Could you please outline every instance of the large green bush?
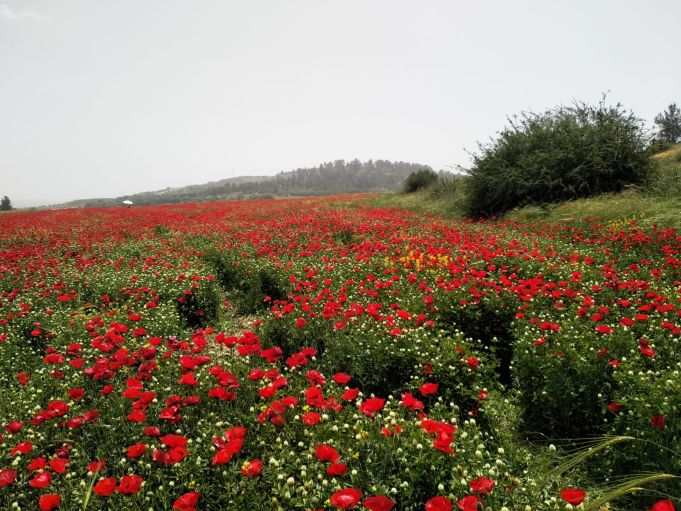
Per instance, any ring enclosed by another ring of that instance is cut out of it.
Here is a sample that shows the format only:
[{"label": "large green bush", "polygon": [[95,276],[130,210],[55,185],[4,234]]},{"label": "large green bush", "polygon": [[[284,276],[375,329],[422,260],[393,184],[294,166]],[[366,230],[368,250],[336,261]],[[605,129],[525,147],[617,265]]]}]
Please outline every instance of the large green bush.
[{"label": "large green bush", "polygon": [[435,183],[438,179],[437,173],[431,169],[420,169],[420,170],[412,172],[408,175],[405,181],[404,188],[405,193],[412,193],[429,186]]},{"label": "large green bush", "polygon": [[641,184],[651,169],[649,136],[640,120],[620,105],[609,106],[603,100],[596,105],[577,103],[571,106],[554,108],[543,113],[526,112],[509,119],[510,125],[500,132],[498,138],[487,144],[481,144],[479,154],[474,154],[468,187],[469,191],[468,214],[475,217],[498,215],[514,208],[534,204],[543,204],[620,191],[628,185]]}]

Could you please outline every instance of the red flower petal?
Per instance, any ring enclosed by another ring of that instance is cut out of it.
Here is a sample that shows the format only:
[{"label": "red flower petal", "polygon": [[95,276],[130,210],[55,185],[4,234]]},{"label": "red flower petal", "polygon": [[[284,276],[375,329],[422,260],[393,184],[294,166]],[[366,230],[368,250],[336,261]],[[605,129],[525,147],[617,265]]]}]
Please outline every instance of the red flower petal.
[{"label": "red flower petal", "polygon": [[114,477],[108,477],[110,478],[101,479],[94,485],[93,490],[94,493],[100,496],[110,496],[115,490],[117,482]]},{"label": "red flower petal", "polygon": [[194,511],[201,495],[197,492],[188,492],[179,497],[173,504],[173,509],[180,511]]},{"label": "red flower petal", "polygon": [[362,503],[363,506],[371,511],[389,511],[395,506],[395,502],[389,498],[385,496],[373,496],[365,499]]},{"label": "red flower petal", "polygon": [[61,497],[57,494],[47,494],[41,496],[39,500],[39,505],[40,511],[51,511],[57,508],[61,501]]},{"label": "red flower petal", "polygon": [[492,492],[495,485],[495,481],[489,478],[485,477],[481,477],[476,479],[469,482],[469,487],[474,491],[478,493],[484,494],[488,494]]},{"label": "red flower petal", "polygon": [[328,475],[336,477],[337,476],[342,476],[346,474],[348,469],[347,464],[341,463],[333,463],[327,467],[326,471]]},{"label": "red flower petal", "polygon": [[671,500],[663,500],[655,503],[652,507],[651,511],[675,511],[674,505],[673,504]]},{"label": "red flower petal", "polygon": [[442,496],[437,496],[428,500],[425,505],[425,511],[450,511],[454,508],[450,501],[446,498]]},{"label": "red flower petal", "polygon": [[47,487],[51,484],[52,480],[51,474],[46,471],[42,471],[44,472],[39,472],[36,476],[29,481],[29,485],[34,488],[43,488]]},{"label": "red flower petal", "polygon": [[338,491],[331,495],[330,499],[332,504],[338,509],[343,509],[341,510],[349,509],[355,506],[359,501],[362,495],[361,491],[353,488],[348,488]]},{"label": "red flower petal", "polygon": [[335,463],[339,459],[340,455],[332,446],[325,444],[321,444],[316,447],[315,451],[315,455],[319,461]]},{"label": "red flower petal", "polygon": [[463,498],[457,502],[457,507],[462,511],[478,511],[478,503],[484,503],[478,496],[474,495],[470,495]]},{"label": "red flower petal", "polygon": [[129,495],[137,493],[141,488],[143,480],[142,476],[136,475],[125,475],[121,477],[118,487],[116,488],[117,492],[122,494]]},{"label": "red flower petal", "polygon": [[586,496],[586,492],[584,490],[576,488],[568,487],[561,491],[560,496],[564,501],[573,505],[578,505],[584,500]]}]

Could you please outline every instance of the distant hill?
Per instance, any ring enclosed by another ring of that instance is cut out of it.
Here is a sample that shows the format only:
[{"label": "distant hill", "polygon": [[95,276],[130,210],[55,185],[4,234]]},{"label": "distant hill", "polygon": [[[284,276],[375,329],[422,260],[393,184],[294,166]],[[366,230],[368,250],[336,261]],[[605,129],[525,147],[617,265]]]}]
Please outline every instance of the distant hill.
[{"label": "distant hill", "polygon": [[364,163],[356,159],[348,162],[341,160],[321,164],[316,167],[302,168],[280,173],[274,176],[241,176],[203,184],[140,193],[112,198],[101,198],[78,200],[57,205],[56,207],[97,207],[117,205],[126,199],[138,205],[249,199],[289,196],[313,196],[331,194],[392,191],[399,189],[406,178],[411,172],[421,169],[431,169],[426,165],[403,162],[392,162],[385,160],[370,160]]}]

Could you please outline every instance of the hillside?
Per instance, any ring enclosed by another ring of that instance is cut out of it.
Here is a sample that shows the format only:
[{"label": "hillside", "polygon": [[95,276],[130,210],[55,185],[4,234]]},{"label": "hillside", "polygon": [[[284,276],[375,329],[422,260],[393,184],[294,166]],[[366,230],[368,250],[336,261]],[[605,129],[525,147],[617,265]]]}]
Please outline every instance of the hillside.
[{"label": "hillside", "polygon": [[672,160],[679,161],[679,158],[681,158],[681,144],[674,144],[665,150],[654,155],[653,154],[653,159],[665,161],[663,160]]},{"label": "hillside", "polygon": [[289,196],[311,196],[348,193],[393,191],[399,189],[406,177],[413,171],[430,167],[420,164],[382,160],[370,160],[364,163],[356,159],[351,161],[338,160],[321,164],[317,167],[301,168],[271,176],[242,176],[196,185],[165,189],[111,198],[100,198],[77,200],[57,205],[57,207],[97,207],[117,205],[126,199],[137,205],[145,205],[175,203],[266,198]]}]

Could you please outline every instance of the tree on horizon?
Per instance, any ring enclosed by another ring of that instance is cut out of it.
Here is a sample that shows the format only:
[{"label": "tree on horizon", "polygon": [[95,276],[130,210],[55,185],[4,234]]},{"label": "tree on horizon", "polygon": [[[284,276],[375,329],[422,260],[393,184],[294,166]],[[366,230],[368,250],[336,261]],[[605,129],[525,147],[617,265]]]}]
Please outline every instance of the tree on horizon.
[{"label": "tree on horizon", "polygon": [[0,211],[9,211],[13,209],[10,198],[6,195],[5,194],[0,201]]},{"label": "tree on horizon", "polygon": [[667,142],[674,143],[681,141],[681,109],[678,108],[675,102],[668,106],[666,110],[656,116],[653,122],[659,127],[658,136]]}]

